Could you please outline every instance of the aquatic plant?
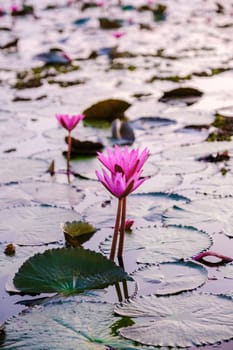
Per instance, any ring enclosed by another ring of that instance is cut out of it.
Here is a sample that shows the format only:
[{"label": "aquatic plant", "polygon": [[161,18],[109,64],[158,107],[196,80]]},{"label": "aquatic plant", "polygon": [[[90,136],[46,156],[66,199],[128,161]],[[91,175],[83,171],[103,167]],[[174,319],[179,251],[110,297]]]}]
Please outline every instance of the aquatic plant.
[{"label": "aquatic plant", "polygon": [[149,156],[149,152],[146,148],[140,153],[139,149],[134,149],[130,151],[126,145],[122,150],[119,146],[115,145],[114,151],[107,147],[107,157],[102,153],[98,152],[98,159],[108,170],[110,174],[104,169],[102,169],[102,174],[96,170],[96,175],[98,179],[112,195],[118,198],[118,205],[116,219],[110,255],[110,259],[114,260],[118,238],[119,230],[120,234],[118,246],[118,258],[122,257],[124,241],[124,236],[126,224],[126,200],[127,196],[139,187],[147,178],[142,177],[142,168]]},{"label": "aquatic plant", "polygon": [[71,141],[72,143],[71,135],[71,131],[77,126],[79,122],[85,118],[85,115],[81,114],[77,115],[73,115],[71,116],[67,114],[57,114],[56,117],[60,125],[68,131],[68,143],[67,162],[67,168],[68,182],[69,180],[70,169],[70,165],[71,145]]}]

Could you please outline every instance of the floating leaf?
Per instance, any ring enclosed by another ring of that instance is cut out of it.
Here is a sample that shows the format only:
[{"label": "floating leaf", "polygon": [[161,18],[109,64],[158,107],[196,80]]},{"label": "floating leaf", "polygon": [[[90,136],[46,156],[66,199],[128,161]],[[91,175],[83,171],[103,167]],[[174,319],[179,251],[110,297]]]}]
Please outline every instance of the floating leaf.
[{"label": "floating leaf", "polygon": [[45,205],[41,206],[23,206],[7,208],[0,211],[0,230],[1,242],[13,242],[22,245],[41,245],[60,241],[63,239],[62,234],[60,231],[60,223],[69,220],[80,220],[80,214],[71,210]]},{"label": "floating leaf", "polygon": [[[111,332],[111,327],[114,322],[121,320],[120,317],[113,316],[113,305],[108,303],[94,302],[82,300],[74,300],[64,299],[57,303],[52,303],[40,308],[35,308],[26,313],[23,313],[10,319],[6,323],[6,335],[2,349],[18,349],[29,350],[38,348],[51,349],[65,349],[92,350],[104,350],[108,349],[123,350],[142,350],[141,346],[137,347],[132,342],[118,336],[114,336]],[[62,339],[57,335],[62,333]]]},{"label": "floating leaf", "polygon": [[194,88],[186,87],[182,88],[178,88],[165,92],[161,98],[158,100],[161,102],[169,103],[171,104],[184,103],[187,105],[191,105],[197,102],[203,94],[202,92]]},{"label": "floating leaf", "polygon": [[85,116],[84,124],[87,121],[103,120],[105,121],[112,122],[114,119],[123,117],[125,111],[129,108],[130,104],[127,102],[122,100],[114,99],[108,99],[110,100],[105,100],[97,103],[95,104],[83,111],[83,113]]},{"label": "floating leaf", "polygon": [[1,159],[0,178],[0,182],[2,183],[6,183],[17,182],[35,177],[43,175],[46,172],[48,165],[46,161],[35,159],[11,158],[9,159]]},{"label": "floating leaf", "polygon": [[159,128],[165,126],[177,124],[175,123],[177,122],[171,119],[158,117],[153,117],[145,116],[132,121],[131,124],[135,129],[137,129],[147,131],[152,129]]},{"label": "floating leaf", "polygon": [[[134,249],[140,250],[137,260],[138,263],[150,263],[152,264],[166,262],[175,262],[178,260],[189,258],[195,255],[199,252],[207,249],[211,246],[212,242],[209,236],[205,232],[199,231],[191,227],[170,226],[166,227],[143,227],[136,229],[130,234],[125,236],[124,251],[136,250]],[[109,238],[101,244],[101,249],[104,253],[109,254],[111,246],[111,239]]]},{"label": "floating leaf", "polygon": [[20,268],[16,274],[13,281],[16,288],[20,291],[26,293],[43,293],[58,292],[66,295],[78,293],[88,289],[94,289],[103,288],[111,284],[124,280],[131,280],[131,278],[119,267],[113,262],[104,257],[102,254],[80,248],[60,248],[48,250],[41,254],[37,254],[27,260]]},{"label": "floating leaf", "polygon": [[2,187],[0,195],[1,205],[0,203],[0,208],[9,207],[9,206],[26,204],[30,205],[32,201],[49,204],[50,205],[57,205],[62,206],[71,207],[78,203],[84,199],[84,193],[71,186],[65,184],[61,184],[53,182],[47,182],[37,181],[35,182],[30,182],[18,184],[14,184]]},{"label": "floating leaf", "polygon": [[90,224],[86,222],[80,221],[74,221],[72,222],[65,222],[62,226],[63,231],[67,242],[73,246],[81,245],[90,239],[96,231],[96,228]]},{"label": "floating leaf", "polygon": [[123,20],[119,19],[110,19],[106,17],[102,17],[100,18],[99,19],[100,27],[103,29],[116,29],[121,27],[123,22]]},{"label": "floating leaf", "polygon": [[[99,142],[85,141],[80,141],[72,137],[71,138],[71,155],[72,157],[80,155],[90,155],[95,156],[97,153],[97,151],[101,151],[102,150],[104,146],[103,144]],[[65,137],[65,140],[67,144],[68,142],[68,137]]]},{"label": "floating leaf", "polygon": [[[186,197],[176,194],[172,194],[160,192],[154,192],[145,194],[146,193],[133,194],[127,198],[127,216],[131,219],[135,220],[135,225],[146,226],[149,222],[153,223],[160,220],[162,214],[165,209],[174,205],[177,201],[186,202],[190,200]],[[107,207],[102,205],[102,202],[96,203],[85,210],[84,215],[90,219],[94,223],[99,227],[108,226],[113,226],[115,221],[115,217],[117,208],[117,201],[114,199],[107,203]]]},{"label": "floating leaf", "polygon": [[231,299],[223,296],[210,295],[206,294],[183,294],[177,296],[165,297],[147,296],[130,300],[115,307],[115,312],[122,316],[132,317],[136,324],[130,327],[124,328],[120,330],[120,334],[127,338],[147,345],[177,347],[185,347],[209,344],[213,344],[220,341],[233,339],[233,325],[232,321],[233,303]]},{"label": "floating leaf", "polygon": [[167,209],[163,215],[163,220],[166,224],[189,225],[205,230],[212,233],[217,232],[224,232],[228,237],[233,237],[232,225],[233,223],[233,212],[232,214],[233,198],[216,198],[212,200],[197,200],[187,204],[188,205],[179,205],[172,208]]},{"label": "floating leaf", "polygon": [[162,295],[175,294],[180,293],[184,291],[189,291],[199,287],[205,283],[208,277],[208,271],[202,265],[189,261],[185,262],[169,263],[163,263],[159,265],[152,265],[148,267],[140,269],[133,273],[132,275],[140,287],[140,294],[151,294]]},{"label": "floating leaf", "polygon": [[[220,269],[224,276],[224,278],[231,279],[233,279],[233,263],[229,263],[225,266],[220,268]],[[232,289],[233,291],[233,286]]]}]

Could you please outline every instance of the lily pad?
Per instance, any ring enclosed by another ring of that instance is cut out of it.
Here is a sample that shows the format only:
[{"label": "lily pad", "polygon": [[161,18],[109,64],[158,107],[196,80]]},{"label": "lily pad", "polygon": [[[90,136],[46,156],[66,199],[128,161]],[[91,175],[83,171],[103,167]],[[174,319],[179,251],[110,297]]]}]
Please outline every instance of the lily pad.
[{"label": "lily pad", "polygon": [[189,291],[199,287],[205,283],[208,277],[208,271],[202,265],[189,261],[185,262],[165,263],[158,265],[152,265],[146,268],[142,268],[132,274],[139,286],[141,294],[151,294],[162,295],[175,294],[180,293],[184,291]]},{"label": "lily pad", "polygon": [[[224,276],[224,278],[231,279],[233,279],[233,263],[230,263],[225,266],[220,268],[220,269]],[[233,288],[232,289],[233,291]]]},{"label": "lily pad", "polygon": [[1,202],[0,207],[1,209],[6,207],[25,204],[30,205],[32,200],[33,201],[41,203],[45,203],[49,205],[57,205],[67,207],[72,207],[76,204],[83,200],[85,196],[83,192],[78,190],[75,188],[68,185],[51,182],[47,182],[37,181],[35,182],[30,182],[18,184],[14,184],[3,186],[0,194],[0,198]]},{"label": "lily pad", "polygon": [[85,116],[84,124],[85,123],[89,121],[99,121],[99,120],[111,122],[115,119],[117,118],[121,118],[124,116],[124,112],[130,107],[129,103],[123,100],[115,99],[107,99],[109,100],[104,100],[99,102],[84,110],[83,113]]},{"label": "lily pad", "polygon": [[[130,195],[127,199],[127,216],[131,219],[135,220],[135,225],[146,226],[148,222],[153,223],[161,220],[161,216],[164,210],[169,207],[175,205],[176,201],[186,202],[190,200],[186,197],[176,194],[172,194],[160,192],[152,192],[150,193],[144,193],[134,194]],[[112,226],[114,225],[117,208],[117,199],[112,199],[114,200],[109,201],[106,206],[103,206],[102,202],[96,203],[88,208],[84,211],[84,215],[88,218],[99,227],[108,226]]]},{"label": "lily pad", "polygon": [[102,254],[80,248],[58,248],[48,250],[41,254],[37,254],[25,261],[16,274],[13,280],[15,286],[20,292],[27,293],[49,293],[56,292],[68,295],[82,292],[87,289],[94,289],[103,288],[111,284],[124,280],[132,280],[122,268],[117,266],[114,262],[105,258]]},{"label": "lily pad", "polygon": [[172,125],[176,124],[176,121],[173,120],[168,118],[156,117],[145,116],[132,121],[131,124],[135,129],[142,130],[146,131],[149,130],[162,127],[165,126]]},{"label": "lily pad", "polygon": [[60,228],[60,223],[69,220],[80,220],[80,215],[76,212],[62,208],[45,205],[39,206],[23,206],[8,208],[6,208],[0,211],[0,230],[1,242],[13,242],[20,245],[41,245],[61,241],[63,238]]},{"label": "lily pad", "polygon": [[[200,252],[207,249],[211,246],[212,242],[209,236],[205,232],[199,231],[191,227],[170,226],[166,227],[141,227],[134,230],[131,234],[125,235],[124,251],[138,250],[140,249],[137,261],[139,263],[152,264],[166,262],[176,262],[179,260],[190,258]],[[100,249],[106,254],[110,254],[111,242],[111,236],[100,245]]]},{"label": "lily pad", "polygon": [[[102,150],[104,146],[103,144],[99,142],[85,141],[81,141],[72,137],[71,140],[71,156],[73,157],[81,155],[88,156],[94,156],[98,153],[97,152]],[[68,137],[65,137],[65,142],[68,143]]]},{"label": "lily pad", "polygon": [[74,247],[82,245],[84,243],[90,239],[94,234],[97,230],[96,228],[87,222],[81,221],[73,221],[71,222],[65,222],[62,226],[62,227],[65,237],[67,243]]},{"label": "lily pad", "polygon": [[[104,350],[108,349],[125,350],[133,350],[142,349],[141,345],[138,347],[131,342],[121,337],[113,335],[110,328],[114,322],[121,320],[120,317],[113,316],[113,305],[108,303],[94,302],[92,301],[64,299],[57,303],[52,303],[40,308],[35,308],[26,313],[23,313],[10,319],[6,323],[6,335],[2,349],[20,349],[27,350],[43,348],[61,350],[65,349],[94,350]],[[58,335],[62,333],[62,341]]]},{"label": "lily pad", "polygon": [[159,100],[161,102],[172,104],[183,103],[189,106],[195,103],[200,99],[203,94],[201,91],[194,88],[188,87],[180,87],[182,88],[178,88],[165,92],[163,95]]},{"label": "lily pad", "polygon": [[210,295],[206,294],[182,294],[182,295],[167,297],[147,296],[130,300],[115,307],[115,311],[118,315],[132,317],[136,324],[120,330],[120,334],[127,338],[147,345],[176,347],[183,347],[213,344],[220,341],[233,339],[233,325],[232,321],[233,303],[231,299],[223,296]]},{"label": "lily pad", "polygon": [[163,215],[163,222],[170,225],[174,224],[181,225],[189,225],[205,230],[210,233],[223,232],[229,237],[233,237],[232,227],[233,221],[233,212],[232,214],[233,198],[214,198],[216,199],[197,200],[187,204],[188,205],[181,205],[175,206],[166,210]]},{"label": "lily pad", "polygon": [[20,181],[32,178],[43,175],[46,172],[48,165],[46,161],[35,159],[21,158],[15,159],[17,158],[12,158],[8,159],[1,159],[0,178],[0,182],[3,183],[20,182]]}]

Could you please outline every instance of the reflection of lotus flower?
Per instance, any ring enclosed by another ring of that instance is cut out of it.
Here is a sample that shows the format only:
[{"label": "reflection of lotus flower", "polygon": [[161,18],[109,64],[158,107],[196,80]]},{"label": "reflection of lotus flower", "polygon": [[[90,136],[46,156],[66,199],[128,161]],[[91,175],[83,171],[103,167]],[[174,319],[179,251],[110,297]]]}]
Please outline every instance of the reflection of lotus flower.
[{"label": "reflection of lotus flower", "polygon": [[145,149],[140,153],[138,149],[129,151],[127,146],[121,150],[117,144],[113,150],[107,148],[108,157],[104,156],[102,153],[98,152],[98,160],[110,171],[110,175],[103,169],[102,175],[96,170],[96,174],[99,181],[105,186],[108,191],[118,198],[118,206],[114,232],[110,255],[110,259],[114,260],[119,231],[120,229],[120,235],[118,247],[118,258],[122,258],[124,239],[124,234],[127,222],[126,219],[126,197],[143,183],[147,179],[141,177],[142,173],[142,168],[149,155],[149,151]]},{"label": "reflection of lotus flower", "polygon": [[70,173],[70,164],[71,146],[71,132],[77,125],[80,121],[84,119],[85,115],[82,114],[69,116],[68,114],[57,114],[56,117],[61,126],[68,130],[68,143],[67,162],[67,169],[68,181],[70,181],[69,175]]},{"label": "reflection of lotus flower", "polygon": [[96,3],[97,6],[101,7],[105,5],[104,1],[102,0],[97,0]]},{"label": "reflection of lotus flower", "polygon": [[70,132],[74,129],[81,120],[84,119],[85,116],[81,114],[79,115],[74,115],[70,116],[67,114],[65,115],[61,114],[57,114],[56,117],[61,126],[62,126]]}]

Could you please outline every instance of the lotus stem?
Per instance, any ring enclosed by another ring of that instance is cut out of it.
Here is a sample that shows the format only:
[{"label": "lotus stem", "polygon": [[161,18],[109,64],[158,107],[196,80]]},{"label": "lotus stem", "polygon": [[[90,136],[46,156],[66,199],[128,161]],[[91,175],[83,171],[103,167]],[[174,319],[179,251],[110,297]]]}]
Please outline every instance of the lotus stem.
[{"label": "lotus stem", "polygon": [[70,166],[71,150],[71,145],[72,141],[71,137],[71,133],[69,130],[68,135],[68,145],[67,160],[67,170],[68,182],[70,182]]},{"label": "lotus stem", "polygon": [[120,235],[118,249],[118,258],[121,258],[123,254],[124,239],[125,231],[126,212],[126,198],[125,196],[122,200],[122,213],[121,218]]},{"label": "lotus stem", "polygon": [[121,216],[122,208],[122,201],[123,201],[120,197],[118,200],[118,205],[116,218],[114,232],[112,243],[110,255],[110,259],[114,261],[116,249],[118,236],[120,225]]}]

